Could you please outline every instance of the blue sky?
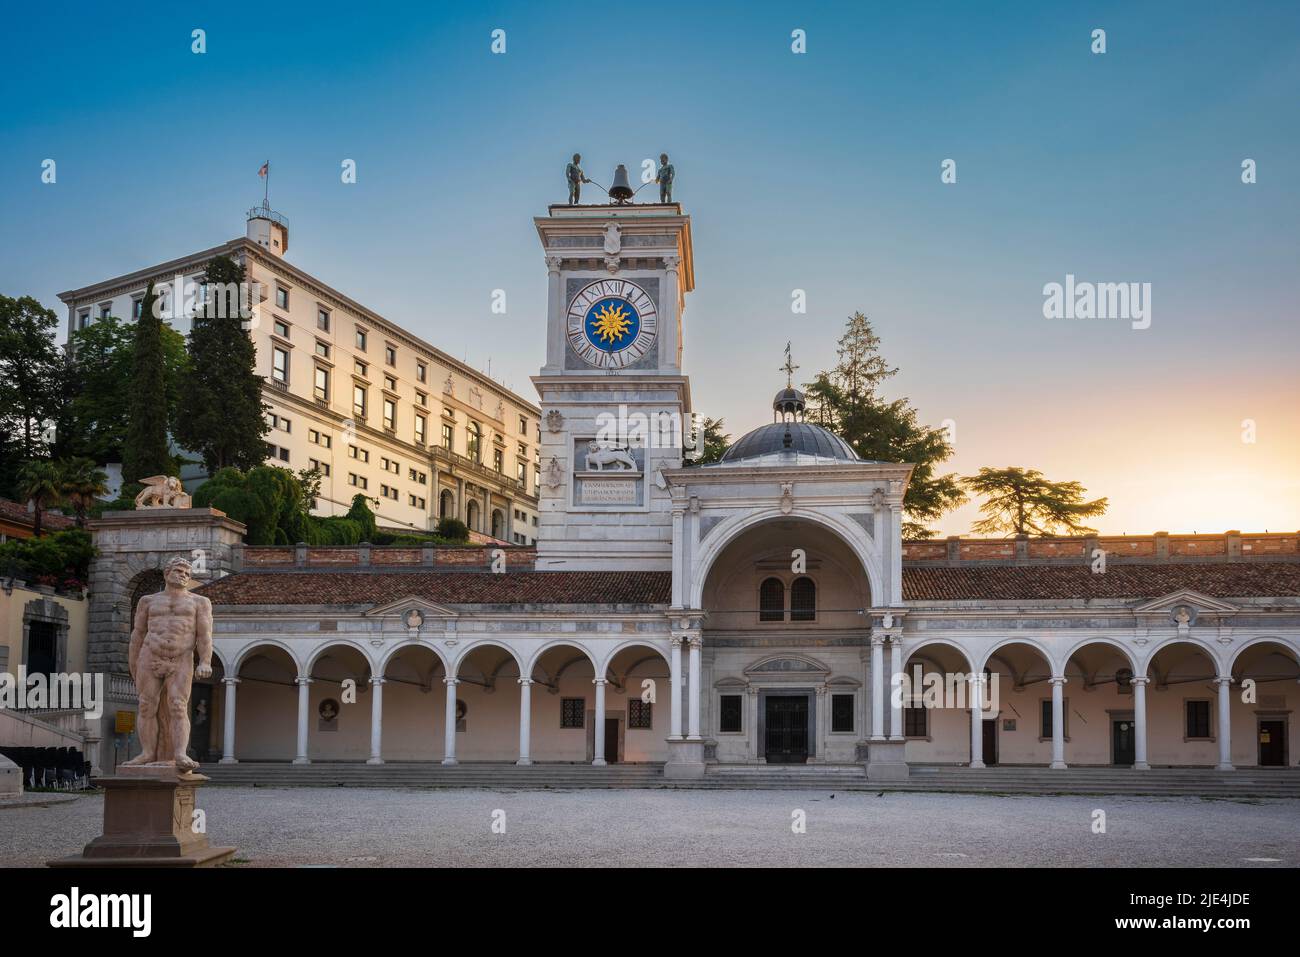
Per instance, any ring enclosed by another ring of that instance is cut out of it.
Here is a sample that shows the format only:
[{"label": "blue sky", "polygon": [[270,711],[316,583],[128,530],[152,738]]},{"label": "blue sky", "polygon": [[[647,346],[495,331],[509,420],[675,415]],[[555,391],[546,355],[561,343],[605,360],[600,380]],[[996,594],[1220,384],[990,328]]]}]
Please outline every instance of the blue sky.
[{"label": "blue sky", "polygon": [[[698,411],[725,418],[734,435],[767,420],[787,339],[805,375],[829,365],[846,315],[858,309],[872,317],[888,359],[902,369],[890,392],[909,396],[927,422],[956,421],[955,471],[1007,464],[1030,465],[1112,497],[1103,531],[1300,529],[1299,171],[1300,9],[1295,3],[941,4],[535,2],[486,4],[131,5],[33,4],[7,14],[0,131],[0,293],[33,295],[55,308],[56,293],[242,235],[244,211],[262,197],[257,167],[271,159],[271,204],[290,218],[292,261],[413,331],[534,398],[528,378],[543,362],[546,273],[530,218],[564,197],[563,163],[577,149],[594,180],[667,150],[679,172],[674,194],[694,220],[697,289],[688,302],[684,354]],[[1044,319],[1042,287],[1070,273],[1088,281],[1152,283],[1152,326]],[[965,531],[974,512],[968,507],[942,523],[944,533]],[[489,312],[494,288],[507,290],[507,315]],[[808,314],[790,313],[794,288],[807,290]],[[1241,184],[1242,159],[1258,162],[1258,183]],[[57,184],[40,183],[44,158],[58,161]],[[506,30],[507,54],[490,53],[492,29]],[[358,183],[340,183],[342,160],[357,161]],[[190,52],[192,29],[207,30],[207,53]],[[940,183],[940,162],[955,159],[957,183]],[[807,31],[807,54],[792,54],[790,32]],[[1106,29],[1107,53],[1092,54],[1090,32]],[[1257,442],[1241,442],[1242,420],[1257,422]]]}]

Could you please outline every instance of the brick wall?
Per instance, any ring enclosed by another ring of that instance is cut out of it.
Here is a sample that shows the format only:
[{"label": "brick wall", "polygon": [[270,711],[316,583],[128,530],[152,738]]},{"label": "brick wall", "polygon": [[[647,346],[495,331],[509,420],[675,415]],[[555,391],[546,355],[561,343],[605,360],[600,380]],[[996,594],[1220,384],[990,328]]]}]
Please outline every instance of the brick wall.
[{"label": "brick wall", "polygon": [[1221,534],[1198,534],[1174,535],[1160,531],[1151,535],[1006,539],[976,539],[954,536],[941,540],[907,541],[903,542],[903,559],[909,563],[1014,561],[1018,560],[1075,562],[1091,560],[1094,548],[1100,548],[1111,558],[1133,558],[1160,561],[1167,560],[1210,559],[1231,560],[1257,558],[1300,557],[1300,533],[1245,533],[1229,531]]}]

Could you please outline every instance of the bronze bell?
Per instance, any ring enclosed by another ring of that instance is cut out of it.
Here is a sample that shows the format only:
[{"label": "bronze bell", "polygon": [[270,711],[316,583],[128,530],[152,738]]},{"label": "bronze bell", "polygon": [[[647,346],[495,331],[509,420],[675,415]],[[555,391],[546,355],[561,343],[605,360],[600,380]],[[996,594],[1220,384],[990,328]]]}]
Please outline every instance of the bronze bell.
[{"label": "bronze bell", "polygon": [[615,171],[613,181],[608,193],[611,199],[620,204],[626,203],[635,193],[629,184],[627,169],[624,164],[619,164]]}]

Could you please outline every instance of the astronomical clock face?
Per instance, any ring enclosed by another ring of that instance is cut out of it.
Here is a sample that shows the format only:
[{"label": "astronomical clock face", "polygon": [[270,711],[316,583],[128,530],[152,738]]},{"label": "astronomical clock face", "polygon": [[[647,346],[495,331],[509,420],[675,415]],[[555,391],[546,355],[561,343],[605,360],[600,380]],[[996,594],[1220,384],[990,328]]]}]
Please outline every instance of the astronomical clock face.
[{"label": "astronomical clock face", "polygon": [[642,357],[654,342],[657,332],[657,311],[651,298],[639,285],[627,280],[611,279],[594,281],[579,291],[570,304],[567,315],[567,336],[572,349],[587,364],[603,369],[625,369]]}]

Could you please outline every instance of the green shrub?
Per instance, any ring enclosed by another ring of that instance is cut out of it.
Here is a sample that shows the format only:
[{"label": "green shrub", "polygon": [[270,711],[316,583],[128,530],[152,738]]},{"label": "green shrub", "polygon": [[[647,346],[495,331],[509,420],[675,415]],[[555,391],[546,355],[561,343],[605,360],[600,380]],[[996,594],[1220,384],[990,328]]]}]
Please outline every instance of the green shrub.
[{"label": "green shrub", "polygon": [[465,523],[456,518],[443,518],[438,521],[435,533],[437,537],[451,543],[463,544],[469,542],[469,530]]},{"label": "green shrub", "polygon": [[61,584],[70,578],[81,584],[86,583],[90,563],[95,553],[90,534],[82,529],[69,529],[44,535],[39,538],[12,540],[0,545],[0,574],[17,576],[33,582],[40,580],[48,584]]}]

